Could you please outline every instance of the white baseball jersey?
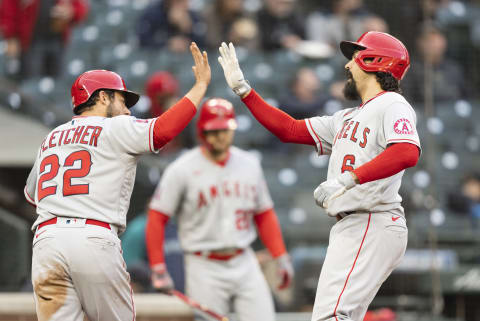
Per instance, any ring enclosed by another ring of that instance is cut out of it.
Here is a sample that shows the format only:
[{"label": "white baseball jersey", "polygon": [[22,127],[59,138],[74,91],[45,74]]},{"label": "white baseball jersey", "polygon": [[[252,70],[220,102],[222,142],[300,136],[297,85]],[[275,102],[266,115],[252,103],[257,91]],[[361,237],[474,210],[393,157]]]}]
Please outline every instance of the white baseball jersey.
[{"label": "white baseball jersey", "polygon": [[232,146],[228,160],[224,166],[214,162],[204,155],[201,148],[197,147],[185,153],[167,167],[151,201],[150,207],[169,216],[178,215],[179,239],[183,249],[188,252],[214,250],[234,247],[239,248],[246,248],[256,237],[256,230],[253,224],[253,216],[274,207],[268,190],[260,163],[255,157],[247,152]]},{"label": "white baseball jersey", "polygon": [[28,201],[37,206],[38,218],[32,228],[45,221],[58,216],[94,219],[115,225],[121,233],[126,227],[126,216],[135,179],[138,156],[146,152],[155,152],[153,144],[153,126],[156,119],[136,119],[135,117],[123,115],[111,118],[92,116],[87,117],[77,116],[67,123],[59,126],[47,135],[39,149],[35,163],[27,180],[25,195]]},{"label": "white baseball jersey", "polygon": [[[408,102],[399,94],[392,92],[383,92],[359,107],[342,110],[331,116],[314,117],[305,120],[309,131],[316,143],[316,147],[319,154],[331,154],[328,169],[328,179],[334,178],[346,171],[350,171],[373,159],[386,149],[389,144],[404,142],[414,144],[420,148],[419,138],[416,129],[416,114]],[[389,212],[404,216],[404,211],[400,204],[402,199],[398,193],[404,170],[390,177],[362,184],[357,185],[330,203],[329,211],[332,215],[344,212]]]}]

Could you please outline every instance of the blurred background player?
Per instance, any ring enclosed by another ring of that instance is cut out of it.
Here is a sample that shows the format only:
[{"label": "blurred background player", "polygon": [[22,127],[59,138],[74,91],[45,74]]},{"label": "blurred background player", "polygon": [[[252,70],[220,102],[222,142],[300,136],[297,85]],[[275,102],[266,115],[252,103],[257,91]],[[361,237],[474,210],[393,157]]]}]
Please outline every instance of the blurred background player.
[{"label": "blurred background player", "polygon": [[[150,100],[150,107],[148,113],[148,117],[158,117],[169,109],[178,100],[179,82],[177,78],[171,73],[167,71],[157,71],[149,77],[145,84],[145,92]],[[191,134],[191,127],[189,123],[186,129],[177,136],[167,145],[162,149],[161,153],[166,154],[174,152],[182,148],[194,146],[194,139]]]},{"label": "blurred background player", "polygon": [[361,99],[362,103],[357,107],[340,110],[332,116],[319,116],[297,120],[280,110],[269,105],[251,88],[240,69],[233,44],[222,43],[219,60],[229,86],[243,101],[258,121],[284,142],[313,145],[319,155],[330,155],[327,180],[318,186],[313,193],[316,204],[325,209],[326,214],[337,219],[337,223],[331,228],[328,248],[319,279],[311,321],[362,321],[369,305],[382,284],[399,264],[406,250],[408,233],[404,212],[398,192],[405,169],[416,165],[420,154],[420,143],[416,128],[416,115],[412,107],[401,95],[399,84],[410,66],[409,54],[403,43],[389,34],[378,32],[366,32],[356,42],[342,41],[339,48],[349,61],[345,66],[348,79],[344,90],[345,98],[353,100]]},{"label": "blurred background player", "polygon": [[221,314],[228,314],[231,299],[239,321],[274,321],[274,308],[271,294],[250,244],[255,240],[257,232],[277,264],[281,289],[288,287],[293,276],[293,269],[283,241],[280,228],[259,161],[246,152],[232,145],[236,123],[233,106],[228,100],[213,97],[203,104],[197,125],[197,132],[201,145],[187,152],[167,167],[151,201],[147,229],[147,246],[152,272],[152,281],[155,288],[167,292],[173,287],[164,259],[163,250],[165,224],[175,215],[178,221],[180,243],[185,253],[186,291],[188,296]]},{"label": "blurred background player", "polygon": [[132,294],[118,236],[126,229],[126,216],[134,183],[138,159],[141,154],[156,152],[181,131],[195,115],[197,106],[203,98],[211,78],[206,51],[202,54],[193,42],[190,48],[195,62],[194,71],[196,82],[190,91],[173,107],[159,118],[139,119],[130,116],[130,109],[140,99],[138,94],[127,90],[123,79],[116,73],[105,70],[93,70],[81,74],[74,83],[71,90],[74,118],[48,134],[39,149],[35,163],[28,177],[24,192],[27,201],[36,207],[38,217],[32,227],[35,232],[32,259],[32,280],[38,320],[92,320],[135,320],[135,311]]},{"label": "blurred background player", "polygon": [[158,71],[151,75],[147,81],[145,85],[145,91],[150,100],[150,117],[157,117],[164,113],[169,108],[175,103],[178,98],[179,82],[170,72],[166,71]]}]

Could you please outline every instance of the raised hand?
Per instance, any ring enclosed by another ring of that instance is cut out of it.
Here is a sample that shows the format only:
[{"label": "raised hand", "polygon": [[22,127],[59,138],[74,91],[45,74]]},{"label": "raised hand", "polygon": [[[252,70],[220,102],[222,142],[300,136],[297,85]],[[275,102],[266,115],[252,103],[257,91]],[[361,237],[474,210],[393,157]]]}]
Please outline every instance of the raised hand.
[{"label": "raised hand", "polygon": [[245,79],[242,71],[241,71],[233,44],[231,43],[227,46],[226,42],[222,42],[221,46],[219,47],[220,57],[217,59],[222,67],[227,83],[232,90],[238,95],[242,97],[246,96],[250,92],[251,88],[247,81]]},{"label": "raised hand", "polygon": [[195,64],[192,68],[197,84],[204,84],[208,86],[211,80],[211,70],[209,65],[208,58],[206,51],[201,52],[196,43],[192,42],[190,46],[190,50]]}]

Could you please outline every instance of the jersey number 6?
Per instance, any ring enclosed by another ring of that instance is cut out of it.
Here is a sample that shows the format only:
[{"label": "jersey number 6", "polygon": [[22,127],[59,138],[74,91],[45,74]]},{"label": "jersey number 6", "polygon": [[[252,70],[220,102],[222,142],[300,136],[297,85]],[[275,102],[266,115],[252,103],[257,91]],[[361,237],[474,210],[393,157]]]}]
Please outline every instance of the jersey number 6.
[{"label": "jersey number 6", "polygon": [[[81,165],[78,169],[66,169],[63,176],[63,196],[83,194],[89,194],[89,184],[83,184],[71,185],[71,178],[81,178],[87,176],[90,170],[92,164],[90,152],[83,150],[74,152],[67,156],[64,163],[63,167],[70,167],[74,165],[75,161],[79,160]],[[55,194],[58,186],[53,186],[43,187],[43,183],[52,180],[57,176],[60,166],[58,155],[52,154],[43,159],[40,165],[40,177],[38,180],[38,201],[40,201],[47,196]],[[45,172],[47,165],[51,165],[49,171]]]},{"label": "jersey number 6", "polygon": [[341,173],[344,173],[346,171],[352,171],[354,170],[355,160],[355,155],[350,154],[346,154],[343,160],[341,171]]}]

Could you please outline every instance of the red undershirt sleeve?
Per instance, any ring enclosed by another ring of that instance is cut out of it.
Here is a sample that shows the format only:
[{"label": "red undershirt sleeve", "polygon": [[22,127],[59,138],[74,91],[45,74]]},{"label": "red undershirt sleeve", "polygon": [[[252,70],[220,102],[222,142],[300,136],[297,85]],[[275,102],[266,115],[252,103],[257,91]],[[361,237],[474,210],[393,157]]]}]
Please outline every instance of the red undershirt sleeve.
[{"label": "red undershirt sleeve", "polygon": [[276,136],[283,142],[300,144],[315,145],[315,141],[311,136],[306,125],[305,120],[297,120],[281,110],[270,105],[261,98],[261,96],[252,89],[250,93],[244,98],[242,100],[257,120],[268,130]]},{"label": "red undershirt sleeve", "polygon": [[373,159],[357,168],[353,172],[357,177],[360,184],[385,178],[392,176],[405,169],[416,165],[418,161],[420,154],[418,147],[416,145],[408,143],[396,143],[391,145],[385,150]]},{"label": "red undershirt sleeve", "polygon": [[164,254],[164,245],[165,227],[169,219],[169,216],[157,211],[150,209],[148,213],[148,217],[146,229],[146,243],[148,258],[151,266],[161,263],[165,263]]},{"label": "red undershirt sleeve", "polygon": [[265,246],[268,250],[271,255],[275,258],[280,256],[286,253],[286,248],[282,236],[279,222],[275,212],[272,208],[268,210],[254,216],[254,221],[257,227],[258,233],[260,238]]},{"label": "red undershirt sleeve", "polygon": [[154,125],[153,134],[154,148],[158,150],[174,138],[185,128],[195,115],[196,111],[196,107],[186,96],[178,102],[167,110],[167,111],[157,118]]}]

